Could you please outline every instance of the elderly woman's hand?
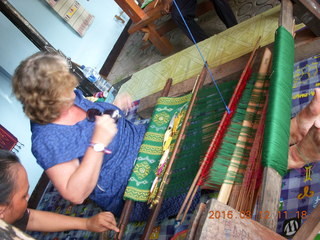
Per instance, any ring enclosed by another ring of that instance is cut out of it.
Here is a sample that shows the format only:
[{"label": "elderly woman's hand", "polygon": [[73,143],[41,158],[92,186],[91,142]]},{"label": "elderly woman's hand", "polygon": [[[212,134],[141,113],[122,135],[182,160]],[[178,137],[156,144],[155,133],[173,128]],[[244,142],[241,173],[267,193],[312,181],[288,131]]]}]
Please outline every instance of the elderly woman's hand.
[{"label": "elderly woman's hand", "polygon": [[123,111],[126,113],[131,109],[133,105],[132,104],[132,99],[130,95],[126,93],[122,93],[124,94],[118,94],[113,103],[113,104],[118,107]]},{"label": "elderly woman's hand", "polygon": [[320,119],[320,89],[316,87],[315,91],[315,95],[310,103],[300,112],[298,114],[296,117],[291,119],[290,134],[290,145],[295,144],[302,140],[304,136],[308,133],[309,130],[314,124],[317,119]]},{"label": "elderly woman's hand", "polygon": [[119,232],[119,229],[117,227],[116,221],[113,214],[110,212],[102,212],[92,217],[87,219],[87,223],[86,224],[88,231],[95,232],[103,232],[108,230],[112,230],[118,232]]},{"label": "elderly woman's hand", "polygon": [[97,143],[101,143],[105,145],[106,146],[110,143],[117,132],[117,126],[114,119],[111,118],[110,115],[105,114],[105,115],[100,116],[96,116],[95,127],[92,139],[92,142]]},{"label": "elderly woman's hand", "polygon": [[310,128],[308,132],[303,138],[300,142],[290,147],[289,152],[288,164],[288,168],[300,168],[309,163],[314,162],[320,161],[320,119],[319,119],[315,121],[314,125]]}]

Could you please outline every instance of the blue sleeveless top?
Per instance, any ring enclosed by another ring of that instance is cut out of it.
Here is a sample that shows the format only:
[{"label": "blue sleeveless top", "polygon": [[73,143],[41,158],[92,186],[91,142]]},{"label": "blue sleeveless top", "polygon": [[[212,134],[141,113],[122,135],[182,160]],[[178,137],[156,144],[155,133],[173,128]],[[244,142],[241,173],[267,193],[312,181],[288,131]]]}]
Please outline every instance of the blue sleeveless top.
[{"label": "blue sleeveless top", "polygon": [[[135,125],[131,122],[125,119],[124,114],[120,109],[113,105],[105,102],[100,102],[94,103],[84,98],[81,91],[75,89],[76,97],[74,104],[86,111],[91,108],[96,108],[102,111],[109,109],[118,109],[122,116],[117,123],[118,132],[108,147],[113,153],[109,155],[105,154],[97,185],[89,197],[106,211],[112,211],[116,216],[120,214],[123,203],[122,198],[136,158],[146,130],[146,125]],[[90,143],[95,123],[85,119],[73,125],[63,125],[51,123],[43,125],[35,123],[31,123],[32,139],[32,152],[36,159],[38,164],[45,170],[58,164],[66,162],[77,158],[81,161]]]}]

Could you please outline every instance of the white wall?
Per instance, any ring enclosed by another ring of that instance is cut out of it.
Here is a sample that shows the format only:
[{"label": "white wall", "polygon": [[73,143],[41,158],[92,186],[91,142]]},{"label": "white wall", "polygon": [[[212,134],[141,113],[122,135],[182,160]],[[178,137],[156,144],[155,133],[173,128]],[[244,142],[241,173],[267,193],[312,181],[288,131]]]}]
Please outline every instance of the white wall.
[{"label": "white wall", "polygon": [[[122,11],[115,2],[111,0],[77,0],[89,12],[95,16],[93,23],[89,28],[84,37],[80,37],[61,17],[56,14],[44,0],[8,0],[40,34],[57,49],[59,49],[67,56],[80,65],[95,67],[99,70],[102,66],[113,46],[117,40],[125,25],[115,20],[114,16]],[[11,85],[10,78],[7,74],[13,75],[14,70],[21,61],[39,50],[0,12],[0,113],[0,123],[11,132],[25,145],[18,155],[26,166],[30,182],[30,193],[32,192],[42,172],[31,153],[30,137],[30,125],[22,110],[20,103],[11,95]],[[121,15],[125,20],[129,20],[127,16]]]},{"label": "white wall", "polygon": [[12,94],[12,90],[10,78],[4,74],[0,70],[0,113],[1,111],[0,119],[0,123],[18,139],[24,146],[17,152],[16,152],[22,163],[28,172],[30,188],[30,193],[34,188],[40,176],[43,171],[40,166],[36,164],[36,161],[31,152],[31,142],[30,121],[25,115],[22,110],[22,105],[16,99]]},{"label": "white wall", "polygon": [[[115,2],[111,0],[78,0],[79,3],[89,12],[95,16],[95,18],[92,24],[87,31],[83,38],[81,37],[55,12],[51,8],[44,0],[8,0],[31,24],[45,38],[57,49],[60,49],[63,53],[69,57],[75,62],[81,65],[83,64],[87,66],[96,67],[99,71],[112,48],[122,31],[125,25],[115,20],[114,16],[120,12],[121,10]],[[123,15],[124,19],[128,20],[127,16]],[[2,67],[2,60],[0,63]]]}]

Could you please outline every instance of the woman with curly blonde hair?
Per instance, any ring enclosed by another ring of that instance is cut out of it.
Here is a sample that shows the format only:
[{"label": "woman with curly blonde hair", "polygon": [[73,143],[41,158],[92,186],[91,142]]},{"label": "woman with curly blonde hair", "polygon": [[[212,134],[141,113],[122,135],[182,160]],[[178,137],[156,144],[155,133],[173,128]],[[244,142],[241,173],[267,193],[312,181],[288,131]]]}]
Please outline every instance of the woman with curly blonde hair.
[{"label": "woman with curly blonde hair", "polygon": [[[23,61],[16,70],[13,79],[13,89],[17,99],[21,101],[24,107],[24,110],[27,116],[33,121],[43,124],[50,123],[55,120],[60,116],[60,108],[71,106],[73,103],[73,98],[69,95],[77,85],[77,80],[74,75],[70,74],[65,60],[58,55],[48,55],[39,53]],[[22,82],[21,79],[25,79]]]},{"label": "woman with curly blonde hair", "polygon": [[[76,204],[81,204],[88,196],[106,211],[110,211],[119,217],[123,204],[123,195],[146,130],[146,125],[136,125],[125,119],[125,112],[129,110],[132,104],[128,95],[117,97],[114,103],[99,102],[93,103],[83,97],[81,91],[73,89],[77,83],[75,77],[69,72],[66,60],[57,55],[42,53],[37,53],[22,61],[16,70],[13,79],[13,91],[23,105],[25,112],[31,120],[32,142],[32,151],[38,163],[45,171],[56,188],[64,198]],[[147,204],[136,204],[132,220],[145,220],[149,214]],[[176,198],[171,201],[164,201],[162,217],[174,215],[178,211]],[[102,113],[119,110],[121,117],[116,121],[107,114]],[[92,117],[90,113],[98,115]]]}]

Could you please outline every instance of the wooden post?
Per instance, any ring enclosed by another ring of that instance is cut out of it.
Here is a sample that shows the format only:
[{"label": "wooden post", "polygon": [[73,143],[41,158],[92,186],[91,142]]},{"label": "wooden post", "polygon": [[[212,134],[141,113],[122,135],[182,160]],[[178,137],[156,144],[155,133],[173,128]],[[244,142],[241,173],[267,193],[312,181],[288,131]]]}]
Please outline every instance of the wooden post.
[{"label": "wooden post", "polygon": [[312,211],[311,215],[309,215],[307,219],[298,231],[293,238],[293,240],[298,240],[302,239],[309,240],[313,240],[316,236],[317,234],[320,230],[320,220],[319,222],[320,216],[320,204],[318,204],[318,206]]},{"label": "wooden post", "polygon": [[[269,167],[264,167],[264,174],[262,186],[262,192],[258,208],[258,216],[262,217],[258,220],[260,223],[274,231],[276,231],[278,219],[278,212],[281,190],[282,182],[282,178],[280,174],[274,169]],[[291,0],[283,0],[281,3],[281,12],[279,20],[279,25],[285,27],[289,32],[293,33],[294,24],[293,17],[293,6]],[[269,214],[268,218],[264,217]]]},{"label": "wooden post", "polygon": [[142,30],[143,28],[147,29],[149,35],[147,40],[150,40],[155,47],[159,50],[162,55],[167,55],[173,51],[173,47],[169,40],[164,36],[162,36],[158,33],[157,28],[153,21],[161,16],[160,11],[160,6],[147,12],[143,10],[136,4],[134,0],[114,0],[130,18],[134,23],[136,23],[133,27],[129,29],[129,33],[132,33],[138,30]]},{"label": "wooden post", "polygon": [[251,240],[263,239],[274,240],[285,240],[285,238],[267,228],[255,221],[246,217],[243,213],[240,213],[232,208],[212,198],[207,204],[207,206],[202,215],[199,224],[196,234],[194,239],[200,240],[209,239],[234,239],[238,240],[242,239]]}]

